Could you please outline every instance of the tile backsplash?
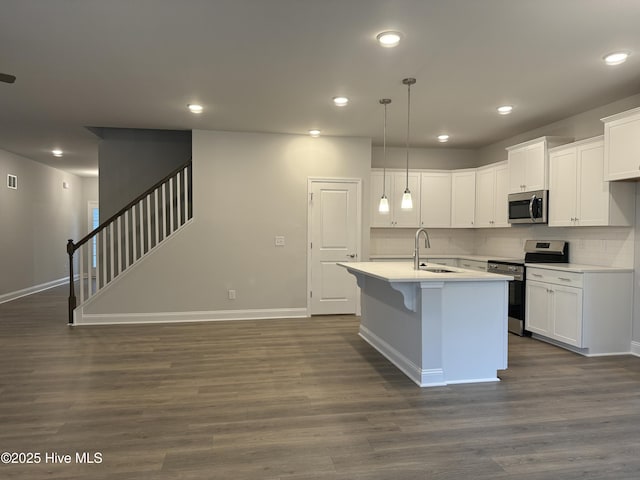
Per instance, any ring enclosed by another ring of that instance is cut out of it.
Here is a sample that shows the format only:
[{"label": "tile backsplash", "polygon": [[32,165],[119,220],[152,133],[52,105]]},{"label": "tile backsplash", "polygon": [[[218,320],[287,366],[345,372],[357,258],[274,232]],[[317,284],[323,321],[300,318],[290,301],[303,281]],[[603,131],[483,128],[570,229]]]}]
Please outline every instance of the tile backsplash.
[{"label": "tile backsplash", "polygon": [[[528,226],[518,225],[510,228],[480,229],[429,229],[431,248],[429,252],[435,254],[472,254],[519,258],[524,256],[523,248],[525,240],[531,239],[540,240],[565,240],[569,242],[570,260],[573,263],[634,268],[634,227],[607,227],[551,228],[545,225]],[[370,236],[370,255],[409,255],[413,254],[415,229],[400,228],[396,229],[384,229],[372,228]]]}]

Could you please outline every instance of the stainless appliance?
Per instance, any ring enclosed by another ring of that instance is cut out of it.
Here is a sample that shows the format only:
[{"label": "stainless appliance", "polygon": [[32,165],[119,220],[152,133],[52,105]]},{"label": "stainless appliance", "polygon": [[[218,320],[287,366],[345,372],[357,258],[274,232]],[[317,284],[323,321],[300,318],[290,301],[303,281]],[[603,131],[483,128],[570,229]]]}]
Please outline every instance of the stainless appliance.
[{"label": "stainless appliance", "polygon": [[525,264],[540,263],[569,263],[569,242],[558,240],[543,241],[533,240],[527,240],[524,247],[525,259],[501,260],[489,260],[487,268],[488,272],[513,276],[514,280],[509,282],[508,321],[508,331],[521,336],[530,335],[525,326],[526,270]]},{"label": "stainless appliance", "polygon": [[508,211],[509,223],[513,224],[524,223],[529,223],[546,224],[548,211],[548,190],[540,190],[536,191],[508,194]]}]

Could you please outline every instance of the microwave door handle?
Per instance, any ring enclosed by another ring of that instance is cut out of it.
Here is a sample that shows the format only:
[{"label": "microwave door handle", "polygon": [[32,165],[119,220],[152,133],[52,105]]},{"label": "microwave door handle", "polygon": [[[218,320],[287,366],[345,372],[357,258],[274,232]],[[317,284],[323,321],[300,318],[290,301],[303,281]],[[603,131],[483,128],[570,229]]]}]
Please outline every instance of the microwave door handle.
[{"label": "microwave door handle", "polygon": [[529,212],[532,223],[536,223],[533,212],[533,204],[536,199],[536,195],[534,193],[531,198],[529,204]]}]

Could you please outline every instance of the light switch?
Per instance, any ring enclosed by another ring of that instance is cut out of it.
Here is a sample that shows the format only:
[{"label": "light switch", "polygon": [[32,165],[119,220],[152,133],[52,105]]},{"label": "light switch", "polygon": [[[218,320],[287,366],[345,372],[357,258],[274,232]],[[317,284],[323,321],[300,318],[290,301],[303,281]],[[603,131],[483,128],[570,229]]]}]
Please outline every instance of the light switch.
[{"label": "light switch", "polygon": [[284,246],[285,244],[285,237],[283,236],[275,236],[275,246]]}]

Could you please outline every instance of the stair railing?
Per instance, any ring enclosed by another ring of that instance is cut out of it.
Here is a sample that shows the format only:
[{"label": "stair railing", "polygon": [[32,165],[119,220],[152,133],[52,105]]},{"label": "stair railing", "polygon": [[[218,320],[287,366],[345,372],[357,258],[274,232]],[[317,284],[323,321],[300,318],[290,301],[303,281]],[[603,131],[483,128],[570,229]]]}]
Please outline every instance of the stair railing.
[{"label": "stair railing", "polygon": [[[69,277],[68,322],[73,325],[75,309],[93,296],[184,225],[192,218],[192,164],[191,160],[170,173],[101,224],[91,232],[75,243],[70,238],[66,246],[69,259]],[[76,282],[78,282],[79,302],[76,296]],[[74,263],[78,271],[76,280]]]}]

